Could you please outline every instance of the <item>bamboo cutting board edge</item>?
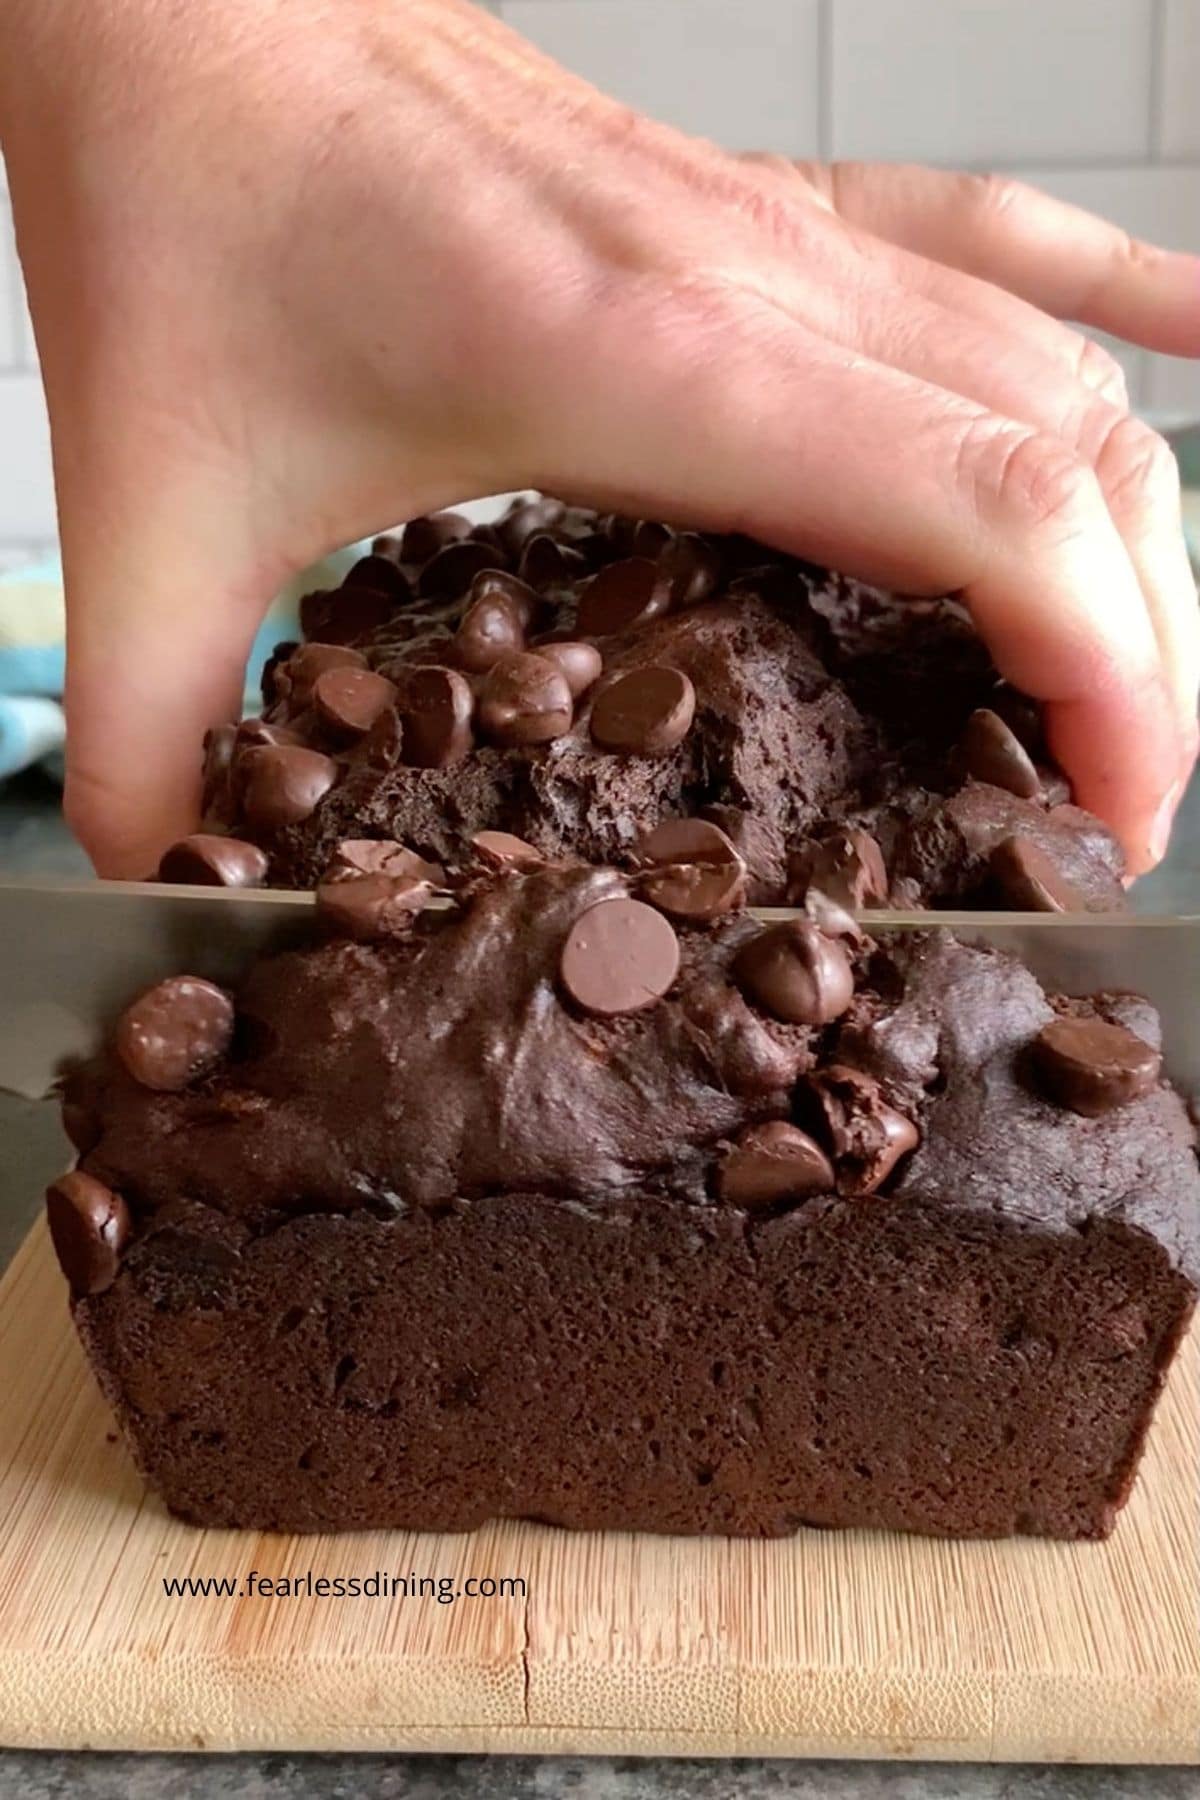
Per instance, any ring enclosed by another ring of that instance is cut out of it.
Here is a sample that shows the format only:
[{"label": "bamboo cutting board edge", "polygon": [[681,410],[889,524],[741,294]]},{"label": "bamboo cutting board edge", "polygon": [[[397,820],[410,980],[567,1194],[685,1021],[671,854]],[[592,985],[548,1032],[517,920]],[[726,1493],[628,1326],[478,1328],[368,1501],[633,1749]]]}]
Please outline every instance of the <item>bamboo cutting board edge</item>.
[{"label": "bamboo cutting board edge", "polygon": [[[1200,1453],[1197,1446],[1200,1346],[1192,1335],[1169,1385],[1134,1497],[1107,1545],[958,1544],[880,1534],[811,1532],[769,1542],[581,1535],[510,1523],[446,1538],[400,1533],[302,1539],[198,1531],[172,1519],[131,1470],[73,1335],[54,1258],[39,1224],[0,1284],[0,1350],[17,1376],[0,1395],[0,1742],[27,1747],[119,1749],[383,1749],[1187,1763],[1200,1762]],[[280,1600],[164,1601],[159,1574],[289,1572],[309,1567],[331,1573],[381,1568],[524,1574],[528,1599],[438,1605]]]}]

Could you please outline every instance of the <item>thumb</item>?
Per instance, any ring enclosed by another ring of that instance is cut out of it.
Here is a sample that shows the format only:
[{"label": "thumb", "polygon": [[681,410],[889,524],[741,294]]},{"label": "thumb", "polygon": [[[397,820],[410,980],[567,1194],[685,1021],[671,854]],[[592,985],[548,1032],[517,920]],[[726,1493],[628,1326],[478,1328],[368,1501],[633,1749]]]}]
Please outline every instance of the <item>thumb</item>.
[{"label": "thumb", "polygon": [[221,496],[180,480],[168,495],[160,488],[149,511],[113,481],[62,486],[60,504],[67,614],[67,745],[64,808],[69,823],[102,876],[136,879],[151,875],[165,845],[194,828],[199,815],[202,738],[210,726],[239,716],[246,665],[253,638],[278,581],[279,571],[256,566],[231,529],[239,514]]}]

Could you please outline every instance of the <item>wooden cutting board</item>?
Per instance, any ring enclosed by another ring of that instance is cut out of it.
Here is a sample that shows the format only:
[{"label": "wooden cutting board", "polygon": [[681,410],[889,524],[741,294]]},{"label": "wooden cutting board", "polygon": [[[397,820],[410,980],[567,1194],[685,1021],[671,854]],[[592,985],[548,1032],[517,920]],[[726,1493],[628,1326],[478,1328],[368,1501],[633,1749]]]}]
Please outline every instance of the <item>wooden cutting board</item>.
[{"label": "wooden cutting board", "polygon": [[[1175,1369],[1134,1497],[1108,1544],[1073,1546],[1031,1541],[960,1544],[876,1534],[807,1531],[776,1543],[580,1534],[509,1523],[468,1535],[363,1534],[305,1539],[196,1530],[172,1520],[134,1475],[86,1369],[66,1313],[61,1279],[39,1225],[0,1286],[0,1742],[11,1745],[116,1748],[428,1749],[773,1754],[1159,1762],[1200,1761],[1200,1545],[1198,1539],[1200,1362],[1194,1337]],[[377,1570],[408,1577],[522,1578],[524,1598],[167,1597],[164,1577],[365,1576]]]}]

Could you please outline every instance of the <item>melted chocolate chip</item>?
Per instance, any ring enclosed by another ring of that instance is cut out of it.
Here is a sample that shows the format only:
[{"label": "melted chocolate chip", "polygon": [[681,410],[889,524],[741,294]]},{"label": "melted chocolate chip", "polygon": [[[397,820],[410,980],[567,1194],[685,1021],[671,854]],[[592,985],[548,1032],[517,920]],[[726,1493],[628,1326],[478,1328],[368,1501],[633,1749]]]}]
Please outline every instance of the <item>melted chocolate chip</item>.
[{"label": "melted chocolate chip", "polygon": [[559,975],[565,992],[585,1011],[604,1016],[625,1014],[653,1004],[669,990],[679,969],[679,947],[674,931],[661,912],[635,899],[606,900],[586,910],[573,924],[562,949]]},{"label": "melted chocolate chip", "polygon": [[347,646],[310,642],[298,647],[287,661],[277,668],[275,683],[276,700],[287,705],[289,713],[298,713],[310,704],[315,684],[321,675],[332,669],[367,669],[366,659],[360,651]]},{"label": "melted chocolate chip", "polygon": [[1087,909],[1085,897],[1041,847],[1031,839],[1017,834],[1004,840],[995,847],[988,860],[989,873],[1006,904],[1018,910],[1042,912],[1082,911]]},{"label": "melted chocolate chip", "polygon": [[581,636],[599,636],[622,632],[644,624],[666,612],[671,604],[670,582],[661,572],[656,562],[644,557],[627,557],[600,570],[585,589],[579,604],[576,627]]},{"label": "melted chocolate chip", "polygon": [[338,768],[333,759],[313,750],[291,744],[250,748],[239,758],[238,775],[245,817],[252,826],[270,831],[308,818],[337,780]]},{"label": "melted chocolate chip", "polygon": [[834,1168],[825,1153],[811,1136],[788,1122],[774,1121],[748,1128],[725,1157],[718,1174],[718,1192],[721,1200],[750,1211],[835,1190]]},{"label": "melted chocolate chip", "polygon": [[267,857],[257,845],[235,838],[197,832],[177,842],[164,853],[158,868],[158,878],[165,883],[207,885],[226,887],[253,887],[261,885],[266,879],[268,864]]},{"label": "melted chocolate chip", "polygon": [[425,881],[435,888],[446,885],[446,873],[440,864],[425,859],[395,840],[345,839],[337,844],[332,858],[321,880],[327,882],[379,874]]},{"label": "melted chocolate chip", "polygon": [[534,646],[537,654],[557,667],[567,682],[573,699],[578,699],[593,685],[600,675],[603,665],[601,654],[592,644],[580,641],[559,639],[540,642]]},{"label": "melted chocolate chip", "polygon": [[548,742],[565,735],[573,723],[573,703],[570,688],[561,670],[540,655],[528,652],[507,656],[495,664],[486,678],[479,698],[478,715],[479,728],[495,743],[511,746],[529,746]]},{"label": "melted chocolate chip", "polygon": [[124,1198],[90,1175],[78,1169],[64,1174],[46,1190],[47,1222],[59,1264],[74,1296],[94,1295],[110,1287],[117,1274],[121,1254],[132,1232],[130,1216]]},{"label": "melted chocolate chip", "polygon": [[854,983],[850,960],[839,942],[826,936],[808,920],[790,919],[766,929],[742,946],[732,964],[733,975],[746,996],[777,1018],[790,1023],[822,1026],[844,1014],[853,997]]},{"label": "melted chocolate chip", "polygon": [[1085,1117],[1097,1118],[1151,1092],[1158,1082],[1162,1060],[1160,1052],[1122,1025],[1085,1015],[1056,1018],[1041,1031],[1033,1046],[1033,1065],[1041,1089],[1058,1104]]},{"label": "melted chocolate chip", "polygon": [[419,578],[418,590],[422,598],[453,598],[463,593],[478,574],[485,570],[498,568],[503,560],[494,548],[473,538],[447,544],[424,565]]},{"label": "melted chocolate chip", "polygon": [[429,902],[433,892],[428,881],[408,875],[381,872],[323,882],[316,890],[317,914],[324,924],[338,934],[363,942],[402,935],[411,928],[414,918]]},{"label": "melted chocolate chip", "polygon": [[518,836],[498,830],[482,830],[471,838],[472,847],[483,862],[496,870],[512,870],[540,865],[545,860],[537,849]]},{"label": "melted chocolate chip", "polygon": [[523,651],[525,643],[525,632],[521,617],[511,600],[500,594],[485,595],[472,601],[464,614],[454,638],[455,658],[463,668],[472,673],[483,673],[490,670],[501,658]]},{"label": "melted chocolate chip", "polygon": [[635,853],[638,862],[650,866],[639,887],[643,896],[672,917],[704,923],[733,910],[746,899],[746,866],[727,836],[716,825],[701,819],[666,820],[640,840]]},{"label": "melted chocolate chip", "polygon": [[404,671],[398,703],[402,734],[402,752],[405,763],[420,768],[443,768],[457,762],[468,753],[472,744],[471,722],[475,698],[466,677],[456,670],[438,666],[425,666]]},{"label": "melted chocolate chip", "polygon": [[505,603],[518,620],[523,631],[529,631],[541,607],[540,596],[526,581],[505,570],[487,568],[473,580],[468,595],[468,607],[481,600],[498,601]]},{"label": "melted chocolate chip", "polygon": [[719,586],[721,571],[721,559],[716,547],[698,533],[684,532],[675,537],[666,547],[659,561],[660,573],[669,585],[670,605],[681,609],[703,603],[714,594]]},{"label": "melted chocolate chip", "polygon": [[887,1102],[881,1086],[874,1078],[857,1069],[842,1065],[832,1065],[808,1077],[808,1082],[821,1107],[835,1158],[839,1192],[858,1195],[874,1194],[890,1176],[901,1159],[919,1145],[920,1133],[914,1122]]},{"label": "melted chocolate chip", "polygon": [[115,1033],[115,1049],[128,1071],[142,1086],[161,1092],[178,1092],[211,1071],[228,1052],[234,1028],[234,1008],[228,994],[208,981],[181,975],[162,982],[142,994],[122,1014]]},{"label": "melted chocolate chip", "polygon": [[802,904],[814,889],[839,906],[855,911],[886,906],[889,886],[886,867],[880,846],[874,837],[865,830],[850,828],[841,830],[808,844],[792,858],[789,868],[789,900]]},{"label": "melted chocolate chip", "polygon": [[365,734],[382,714],[392,707],[396,697],[396,688],[388,679],[367,669],[343,667],[329,669],[319,676],[312,690],[313,703],[317,714],[328,730],[339,740],[353,740]]},{"label": "melted chocolate chip", "polygon": [[682,743],[693,721],[696,699],[691,681],[681,670],[654,665],[637,668],[619,676],[596,696],[589,724],[592,738],[602,749],[654,757],[668,753]]},{"label": "melted chocolate chip", "polygon": [[993,710],[982,708],[972,713],[965,728],[962,746],[967,773],[974,779],[1003,789],[1021,798],[1032,799],[1040,793],[1041,785],[1037,771],[1028,753],[1013,730]]}]

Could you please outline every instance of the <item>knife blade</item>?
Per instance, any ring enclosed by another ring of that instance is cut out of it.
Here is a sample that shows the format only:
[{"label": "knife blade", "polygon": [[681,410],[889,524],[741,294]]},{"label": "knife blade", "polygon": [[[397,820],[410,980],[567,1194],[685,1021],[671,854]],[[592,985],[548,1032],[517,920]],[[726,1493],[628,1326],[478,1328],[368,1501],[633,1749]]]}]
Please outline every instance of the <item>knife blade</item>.
[{"label": "knife blade", "polygon": [[[312,937],[313,895],[289,890],[237,890],[127,882],[27,883],[0,879],[0,1087],[30,1099],[50,1094],[65,1062],[91,1054],[133,994],[170,974],[188,973],[226,984],[234,983],[254,956],[304,943]],[[1078,994],[1117,989],[1142,993],[1156,1006],[1163,1020],[1165,1068],[1184,1095],[1200,1101],[1200,916],[1157,918],[1140,916],[897,911],[860,914],[861,924],[874,935],[939,927],[1018,956],[1050,991]],[[763,920],[797,916],[794,909],[754,909]]]}]

